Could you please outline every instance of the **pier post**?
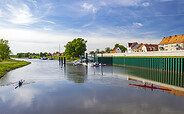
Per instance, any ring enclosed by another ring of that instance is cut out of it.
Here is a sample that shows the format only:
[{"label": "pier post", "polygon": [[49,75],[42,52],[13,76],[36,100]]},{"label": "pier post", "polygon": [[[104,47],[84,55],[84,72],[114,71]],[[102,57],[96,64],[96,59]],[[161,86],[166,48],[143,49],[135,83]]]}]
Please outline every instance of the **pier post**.
[{"label": "pier post", "polygon": [[101,64],[103,64],[103,53],[101,53]]},{"label": "pier post", "polygon": [[60,60],[61,60],[61,64],[63,64],[63,57],[61,57]]},{"label": "pier post", "polygon": [[95,61],[95,52],[94,54],[94,63]]},{"label": "pier post", "polygon": [[88,64],[88,53],[86,53],[86,64]]},{"label": "pier post", "polygon": [[66,57],[64,57],[64,66],[66,63]]}]

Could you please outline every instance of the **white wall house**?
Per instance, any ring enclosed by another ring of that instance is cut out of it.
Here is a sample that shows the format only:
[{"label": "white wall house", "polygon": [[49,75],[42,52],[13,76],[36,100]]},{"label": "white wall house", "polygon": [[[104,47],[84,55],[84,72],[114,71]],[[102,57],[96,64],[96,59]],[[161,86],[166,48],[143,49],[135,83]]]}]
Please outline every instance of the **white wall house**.
[{"label": "white wall house", "polygon": [[110,52],[112,53],[122,53],[122,50],[118,47],[117,47],[112,51]]}]

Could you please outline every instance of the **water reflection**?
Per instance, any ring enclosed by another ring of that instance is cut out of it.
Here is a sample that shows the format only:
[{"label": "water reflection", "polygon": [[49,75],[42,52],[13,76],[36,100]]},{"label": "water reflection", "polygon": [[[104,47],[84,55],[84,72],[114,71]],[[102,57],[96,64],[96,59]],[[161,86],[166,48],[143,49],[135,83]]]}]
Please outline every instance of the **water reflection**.
[{"label": "water reflection", "polygon": [[[154,91],[154,92],[141,89],[136,89],[129,86],[129,82],[134,82],[134,80],[126,80],[127,76],[141,77],[142,79],[157,80],[159,81],[159,78],[155,78],[157,73],[146,71],[140,69],[136,69],[120,67],[113,66],[101,67],[96,68],[94,67],[77,66],[67,65],[61,68],[56,61],[41,61],[31,60],[32,64],[26,67],[12,71],[6,75],[8,77],[3,77],[4,79],[0,81],[5,85],[5,83],[14,82],[18,80],[23,78],[27,81],[24,82],[34,82],[36,83],[24,84],[21,88],[15,89],[13,85],[5,86],[0,86],[0,113],[10,114],[14,113],[23,114],[48,114],[52,113],[57,114],[99,114],[130,114],[149,114],[174,114],[172,113],[183,114],[184,112],[183,106],[184,104],[184,98],[171,94],[161,91]],[[75,84],[77,83],[83,83],[81,84]],[[165,79],[162,77],[161,80]],[[145,72],[146,74],[142,76]]]},{"label": "water reflection", "polygon": [[72,81],[76,83],[84,83],[85,81],[86,79],[87,81],[88,67],[84,66],[74,66],[70,64],[69,64],[65,66],[66,72],[65,71],[68,80]]},{"label": "water reflection", "polygon": [[[124,74],[127,74],[128,75],[142,78],[155,81],[158,82],[164,83],[170,85],[181,87],[184,87],[184,74],[180,72],[181,73],[173,72],[169,72],[157,70],[148,70],[144,69],[132,68],[124,68],[125,70]],[[114,70],[114,72],[121,72],[117,69],[121,68],[116,67]]]}]

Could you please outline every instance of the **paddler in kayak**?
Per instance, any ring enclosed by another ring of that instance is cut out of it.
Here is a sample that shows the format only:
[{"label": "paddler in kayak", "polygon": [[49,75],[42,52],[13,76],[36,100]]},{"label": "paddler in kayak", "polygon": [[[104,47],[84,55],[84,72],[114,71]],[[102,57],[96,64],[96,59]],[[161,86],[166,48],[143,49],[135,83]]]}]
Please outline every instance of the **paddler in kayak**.
[{"label": "paddler in kayak", "polygon": [[146,86],[146,82],[144,82],[144,86]]},{"label": "paddler in kayak", "polygon": [[18,85],[20,86],[18,87],[22,86],[23,81],[21,81],[23,80],[19,81]]},{"label": "paddler in kayak", "polygon": [[15,89],[22,86],[22,85],[24,81],[20,80],[18,83],[18,84],[15,88]]}]

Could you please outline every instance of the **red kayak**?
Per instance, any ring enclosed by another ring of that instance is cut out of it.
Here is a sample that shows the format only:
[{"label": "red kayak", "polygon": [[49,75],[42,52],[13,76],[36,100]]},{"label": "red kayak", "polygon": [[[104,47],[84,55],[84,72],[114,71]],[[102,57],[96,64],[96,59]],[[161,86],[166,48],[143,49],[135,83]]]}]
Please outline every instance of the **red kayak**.
[{"label": "red kayak", "polygon": [[169,89],[163,88],[150,86],[141,84],[133,84],[129,83],[129,85],[137,86],[141,87],[145,87],[155,89],[165,90],[172,91]]}]

